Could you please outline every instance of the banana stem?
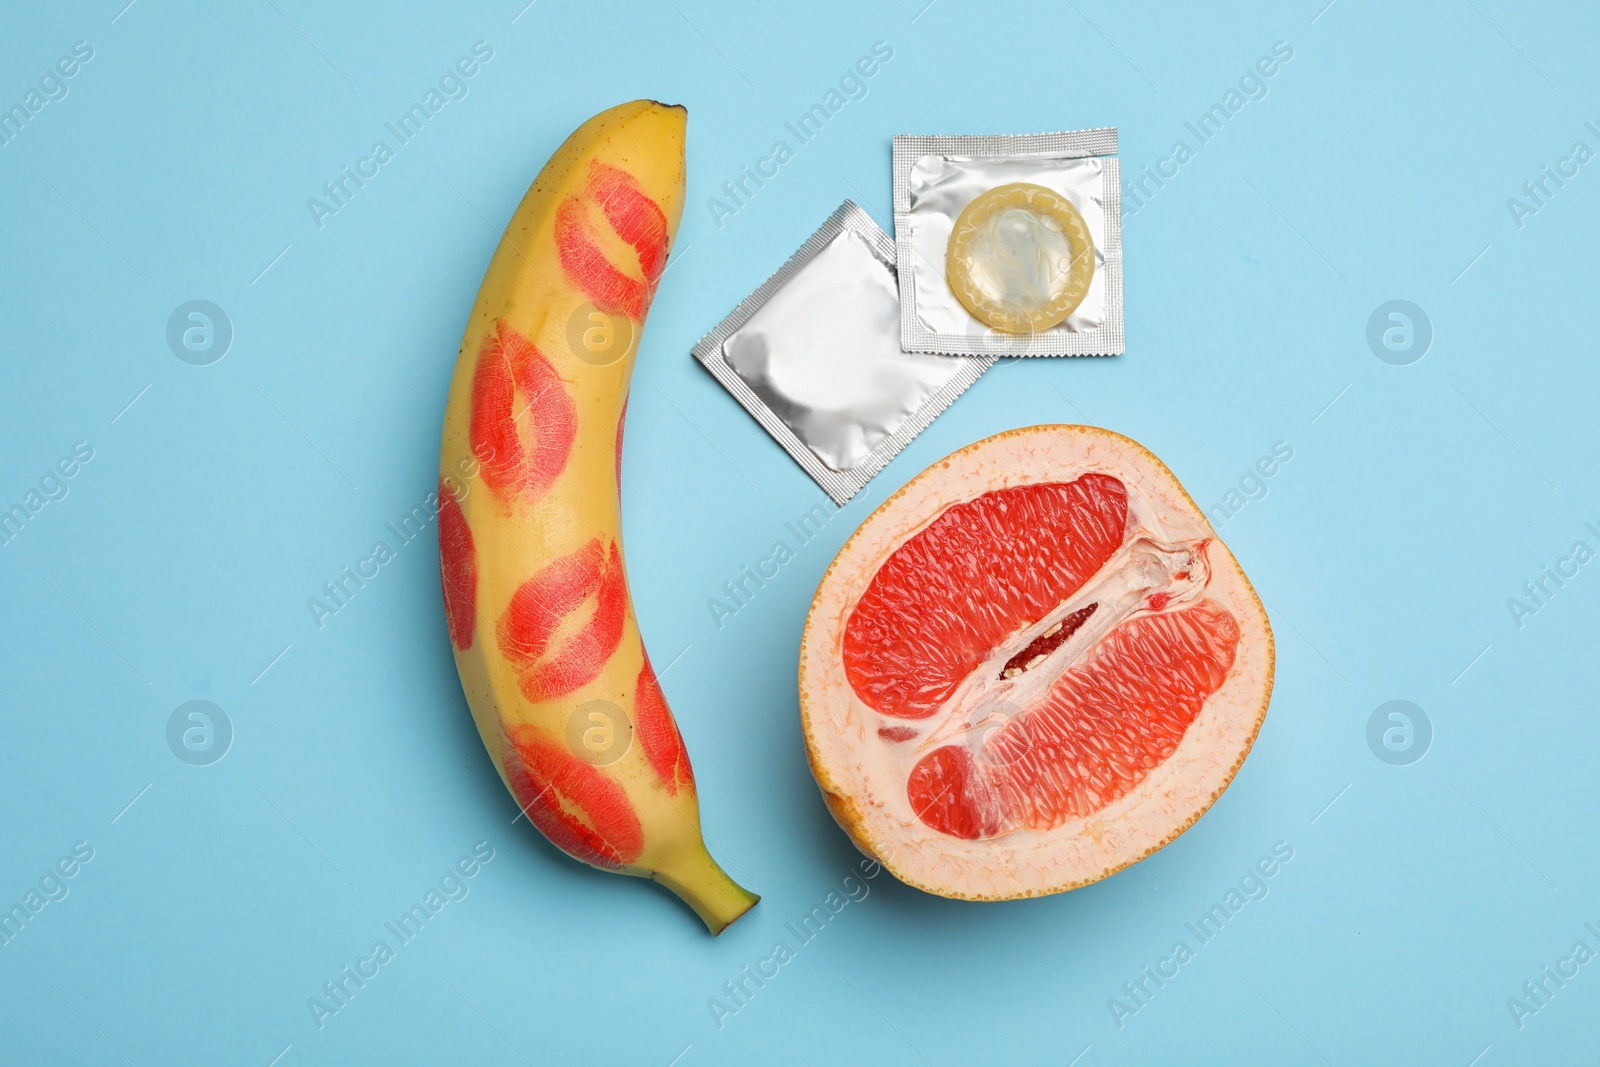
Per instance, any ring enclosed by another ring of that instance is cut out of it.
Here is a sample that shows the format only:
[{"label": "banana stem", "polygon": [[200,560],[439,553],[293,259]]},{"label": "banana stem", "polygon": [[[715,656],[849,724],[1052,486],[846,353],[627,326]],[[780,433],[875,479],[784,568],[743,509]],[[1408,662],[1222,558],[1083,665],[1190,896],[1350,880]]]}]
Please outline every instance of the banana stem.
[{"label": "banana stem", "polygon": [[701,841],[696,840],[691,851],[668,862],[654,872],[651,877],[677,894],[697,913],[713,935],[717,935],[759,901],[759,896],[746,890],[731,879],[713,859]]}]

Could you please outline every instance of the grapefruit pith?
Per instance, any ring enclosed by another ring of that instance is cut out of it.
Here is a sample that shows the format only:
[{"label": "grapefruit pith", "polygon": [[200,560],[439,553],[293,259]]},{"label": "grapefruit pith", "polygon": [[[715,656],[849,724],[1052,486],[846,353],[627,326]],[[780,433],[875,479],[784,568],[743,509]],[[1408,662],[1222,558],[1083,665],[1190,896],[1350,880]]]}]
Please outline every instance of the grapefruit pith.
[{"label": "grapefruit pith", "polygon": [[1273,640],[1266,614],[1240,567],[1170,471],[1139,444],[1109,431],[1085,426],[1039,426],[1000,434],[962,449],[921,473],[875,511],[846,543],[822,579],[807,621],[800,655],[800,705],[810,764],[829,808],[856,845],[910,884],[941,895],[971,899],[1006,899],[1059,892],[1099,880],[1157,850],[1193,824],[1231,782],[1263,722],[1273,678]]}]

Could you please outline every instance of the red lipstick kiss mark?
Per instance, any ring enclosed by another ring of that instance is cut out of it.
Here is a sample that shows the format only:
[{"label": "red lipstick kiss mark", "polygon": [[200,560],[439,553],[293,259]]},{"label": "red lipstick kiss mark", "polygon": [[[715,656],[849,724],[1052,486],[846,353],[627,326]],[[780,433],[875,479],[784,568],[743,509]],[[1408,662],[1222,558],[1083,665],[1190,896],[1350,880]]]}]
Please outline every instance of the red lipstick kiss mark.
[{"label": "red lipstick kiss mark", "polygon": [[664,793],[674,797],[681,786],[693,791],[694,781],[688,755],[647,655],[636,684],[635,699],[634,731],[650,764],[661,780]]},{"label": "red lipstick kiss mark", "polygon": [[[635,179],[624,171],[595,161],[591,163],[587,195],[573,195],[558,206],[555,224],[555,239],[562,266],[569,280],[603,312],[625,315],[642,322],[667,257],[666,219],[658,205],[644,194]],[[614,232],[635,249],[642,278],[625,273],[612,264],[601,247],[588,208],[588,200],[596,202]]]},{"label": "red lipstick kiss mark", "polygon": [[560,380],[553,365],[523,336],[502,319],[483,341],[474,375],[470,429],[471,446],[486,485],[507,508],[520,500],[534,500],[543,495],[566,467],[576,433],[576,406]]},{"label": "red lipstick kiss mark", "polygon": [[619,416],[616,433],[615,466],[616,484],[620,496],[620,484],[624,425],[627,411],[627,398],[625,398],[622,411]]},{"label": "red lipstick kiss mark", "polygon": [[531,822],[560,849],[576,858],[596,866],[618,870],[635,861],[643,850],[643,830],[623,788],[587,762],[542,738],[533,727],[519,727],[507,738],[506,769],[512,792]]},{"label": "red lipstick kiss mark", "polygon": [[624,171],[593,160],[590,166],[589,192],[600,205],[613,230],[636,249],[640,267],[647,281],[655,283],[664,268],[667,257],[667,220],[659,206],[644,194],[633,176]]},{"label": "red lipstick kiss mark", "polygon": [[583,200],[573,196],[558,206],[555,227],[555,237],[562,266],[570,281],[603,312],[627,315],[636,321],[642,321],[648,305],[649,291],[643,281],[623,273],[612,265],[596,242],[596,234],[588,219]]},{"label": "red lipstick kiss mark", "polygon": [[465,650],[471,647],[474,638],[475,620],[475,597],[477,577],[474,540],[459,503],[441,479],[438,490],[440,504],[439,539],[442,584],[450,640],[456,649]]},{"label": "red lipstick kiss mark", "polygon": [[[626,585],[619,547],[613,542],[607,547],[596,537],[577,551],[549,563],[517,589],[496,628],[501,651],[516,670],[522,692],[531,701],[542,701],[570,693],[596,679],[620,641],[626,605]],[[562,624],[592,602],[592,614],[552,648]]]}]

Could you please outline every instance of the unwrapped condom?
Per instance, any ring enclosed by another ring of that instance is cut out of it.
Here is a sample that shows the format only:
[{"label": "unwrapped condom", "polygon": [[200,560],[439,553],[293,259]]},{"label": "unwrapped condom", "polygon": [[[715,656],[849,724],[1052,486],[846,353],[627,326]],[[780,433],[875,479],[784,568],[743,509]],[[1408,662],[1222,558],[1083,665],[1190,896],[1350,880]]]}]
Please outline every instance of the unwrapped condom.
[{"label": "unwrapped condom", "polygon": [[1068,199],[1042,185],[1020,182],[994,188],[972,200],[957,218],[948,243],[946,274],[951,290],[969,312],[987,326],[1010,333],[1032,333],[1059,325],[1084,301],[1094,274],[1095,248],[1084,218]]}]

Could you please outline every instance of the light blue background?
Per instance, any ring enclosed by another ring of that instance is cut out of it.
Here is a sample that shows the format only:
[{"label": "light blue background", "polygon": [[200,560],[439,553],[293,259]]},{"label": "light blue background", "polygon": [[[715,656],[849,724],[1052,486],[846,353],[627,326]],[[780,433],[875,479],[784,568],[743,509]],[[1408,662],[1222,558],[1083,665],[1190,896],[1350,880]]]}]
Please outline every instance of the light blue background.
[{"label": "light blue background", "polygon": [[[1182,4],[712,4],[706,0],[354,5],[100,0],[11,6],[0,29],[0,105],[15,102],[79,39],[95,57],[0,153],[0,507],[10,508],[80,439],[95,457],[0,555],[3,747],[0,903],[10,905],[80,839],[96,856],[0,953],[0,1060],[23,1064],[742,1063],[1557,1063],[1594,1055],[1600,963],[1590,963],[1519,1030],[1506,1002],[1600,923],[1595,642],[1600,563],[1587,566],[1519,629],[1506,602],[1600,523],[1594,322],[1600,163],[1589,163],[1519,229],[1505,203],[1600,121],[1592,7],[1485,0]],[[804,762],[793,681],[804,611],[830,555],[874,505],[932,460],[995,431],[1052,420],[1100,423],[1149,445],[1209,509],[1279,440],[1295,455],[1221,531],[1269,603],[1278,641],[1278,687],[1260,740],[1232,788],[1192,831],[1139,867],[1073,894],[999,906],[942,901],[879,877],[719,1030],[706,1003],[851,874],[858,858],[823,808]],[[519,824],[469,722],[446,643],[431,527],[319,631],[305,603],[430,491],[448,377],[467,310],[503,224],[544,159],[590,113],[641,95],[689,106],[689,208],[638,362],[624,467],[626,538],[641,625],[676,708],[701,784],[707,840],[765,899],[716,941],[664,890],[581,868]],[[889,227],[891,135],[1120,127],[1124,171],[1154,163],[1279,40],[1294,59],[1125,226],[1128,355],[1110,360],[1042,360],[998,366],[946,413],[719,630],[706,601],[824,496],[690,357],[689,349],[848,196]],[[319,1031],[305,1003],[480,840],[496,850],[472,885]],[[321,230],[305,204],[479,39],[495,58]],[[881,40],[894,59],[739,212],[716,227],[705,203]],[[1120,1030],[1107,1005],[1279,840],[1295,858]],[[194,697],[222,705],[237,733],[226,759],[200,769],[175,760],[163,736],[169,714]],[[196,297],[221,304],[236,330],[230,353],[208,368],[180,363],[163,338],[172,309]],[[1395,297],[1423,306],[1437,335],[1421,362],[1392,367],[1367,348],[1368,315]],[[1368,750],[1367,717],[1395,697],[1425,708],[1436,734],[1422,761],[1395,768]]]}]

